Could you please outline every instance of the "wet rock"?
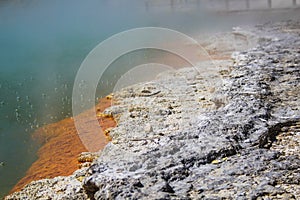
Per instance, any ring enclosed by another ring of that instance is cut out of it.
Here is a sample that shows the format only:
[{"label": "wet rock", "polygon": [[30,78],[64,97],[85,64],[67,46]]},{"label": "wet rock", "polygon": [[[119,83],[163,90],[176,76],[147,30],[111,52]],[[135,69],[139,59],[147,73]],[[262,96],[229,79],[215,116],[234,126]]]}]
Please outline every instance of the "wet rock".
[{"label": "wet rock", "polygon": [[83,152],[79,155],[78,160],[78,162],[81,163],[87,162],[91,162],[95,159],[99,157],[100,153],[100,152],[93,153],[91,152]]},{"label": "wet rock", "polygon": [[89,152],[83,152],[79,155],[77,159],[79,163],[79,166],[80,168],[85,167],[89,167],[94,160],[100,156],[101,152],[101,151],[99,152],[93,152],[95,153]]}]

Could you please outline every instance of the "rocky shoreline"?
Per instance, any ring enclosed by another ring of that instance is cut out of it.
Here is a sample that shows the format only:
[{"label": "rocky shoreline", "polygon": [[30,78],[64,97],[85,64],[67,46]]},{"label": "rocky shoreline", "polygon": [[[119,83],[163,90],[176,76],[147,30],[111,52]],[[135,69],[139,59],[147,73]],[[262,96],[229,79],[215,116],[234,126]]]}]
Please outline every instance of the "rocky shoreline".
[{"label": "rocky shoreline", "polygon": [[[67,118],[58,122],[41,127],[33,135],[33,139],[42,145],[38,152],[38,158],[27,171],[25,176],[16,184],[10,192],[11,193],[18,191],[30,182],[46,178],[53,178],[59,176],[68,176],[81,167],[85,166],[91,161],[90,156],[86,156],[86,153],[81,153],[88,151],[82,143],[78,135],[73,118]],[[98,119],[100,126],[104,133],[108,130],[116,125],[115,121],[113,119],[98,115]],[[100,99],[96,107],[98,113],[102,112],[111,105],[112,101],[106,97]],[[109,141],[111,139],[104,135],[103,134],[101,144],[98,149],[102,150]],[[89,120],[90,113],[95,110],[92,109],[82,113],[84,121],[88,122]]]},{"label": "rocky shoreline", "polygon": [[39,180],[29,184],[20,191],[5,198],[10,199],[296,199],[300,197],[300,145],[300,50],[300,22],[283,22],[274,24],[265,24],[251,28],[252,33],[256,35],[257,46],[248,50],[234,53],[231,60],[198,63],[198,67],[180,69],[175,72],[163,73],[153,82],[135,85],[118,92],[114,96],[118,103],[104,111],[114,117],[119,125],[110,131],[111,141],[89,167],[84,167],[70,176]]}]

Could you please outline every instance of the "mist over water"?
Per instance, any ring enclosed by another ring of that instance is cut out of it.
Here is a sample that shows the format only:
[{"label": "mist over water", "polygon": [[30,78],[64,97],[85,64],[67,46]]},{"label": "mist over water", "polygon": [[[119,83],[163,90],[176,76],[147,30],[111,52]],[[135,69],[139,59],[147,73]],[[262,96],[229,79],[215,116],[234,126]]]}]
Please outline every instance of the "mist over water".
[{"label": "mist over water", "polygon": [[[228,29],[234,24],[240,24],[244,21],[253,22],[256,18],[243,15],[243,19],[238,20],[234,17],[222,20],[216,16],[208,14],[194,5],[190,11],[165,7],[147,7],[144,0],[60,0],[42,1],[34,0],[14,1],[0,1],[0,163],[4,162],[0,166],[0,198],[8,192],[25,173],[29,167],[35,160],[38,147],[31,139],[31,135],[38,127],[72,116],[71,105],[71,100],[73,84],[76,74],[83,60],[92,49],[100,42],[117,33],[133,28],[148,26],[155,26],[169,28],[189,34],[209,29]],[[105,77],[100,84],[98,96],[103,96],[111,92],[117,80],[126,70],[130,70],[130,67],[124,71],[118,71],[119,66],[131,64],[130,60],[140,57],[146,58],[155,55],[162,56],[159,52],[147,52],[141,51],[124,60],[115,61],[116,67],[111,67],[116,71],[107,71]],[[264,19],[264,15],[259,17]]]},{"label": "mist over water", "polygon": [[[145,14],[144,1],[113,1],[109,0],[70,1],[52,0],[50,1],[1,1],[0,6],[0,124],[0,162],[4,162],[0,169],[0,197],[7,193],[25,173],[35,159],[38,146],[31,139],[31,134],[39,127],[71,116],[71,98],[73,82],[77,71],[86,55],[100,42],[118,32],[137,27],[146,26],[163,26],[158,19],[152,19],[151,14]],[[108,86],[99,91],[99,96],[109,93],[113,87],[107,79],[104,83]]]}]

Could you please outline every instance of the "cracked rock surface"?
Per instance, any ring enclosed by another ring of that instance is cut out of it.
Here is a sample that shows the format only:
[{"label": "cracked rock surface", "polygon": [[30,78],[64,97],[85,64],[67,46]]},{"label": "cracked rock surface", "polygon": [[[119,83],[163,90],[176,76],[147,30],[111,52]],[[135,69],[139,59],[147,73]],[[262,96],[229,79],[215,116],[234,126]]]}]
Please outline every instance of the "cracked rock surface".
[{"label": "cracked rock surface", "polygon": [[[113,140],[102,152],[100,157],[89,167],[79,170],[72,176],[39,181],[31,183],[20,192],[10,195],[7,199],[22,199],[25,195],[37,199],[300,199],[300,159],[299,155],[300,131],[300,24],[296,22],[282,22],[282,23],[262,25],[252,28],[251,36],[257,35],[258,44],[255,48],[232,54],[233,61],[224,61],[200,63],[198,67],[181,69],[177,71],[165,73],[152,82],[132,86],[115,94],[118,104],[104,111],[113,115],[118,120],[118,126],[110,131]],[[62,190],[54,190],[59,186]]]}]

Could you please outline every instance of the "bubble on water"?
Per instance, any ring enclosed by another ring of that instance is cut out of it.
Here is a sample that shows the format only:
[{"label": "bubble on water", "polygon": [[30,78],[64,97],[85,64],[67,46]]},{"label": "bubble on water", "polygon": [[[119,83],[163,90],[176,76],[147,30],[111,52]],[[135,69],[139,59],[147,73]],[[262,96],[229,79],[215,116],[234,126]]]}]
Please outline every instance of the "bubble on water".
[{"label": "bubble on water", "polygon": [[16,108],[15,117],[16,115],[16,119],[19,123],[21,115]]}]

